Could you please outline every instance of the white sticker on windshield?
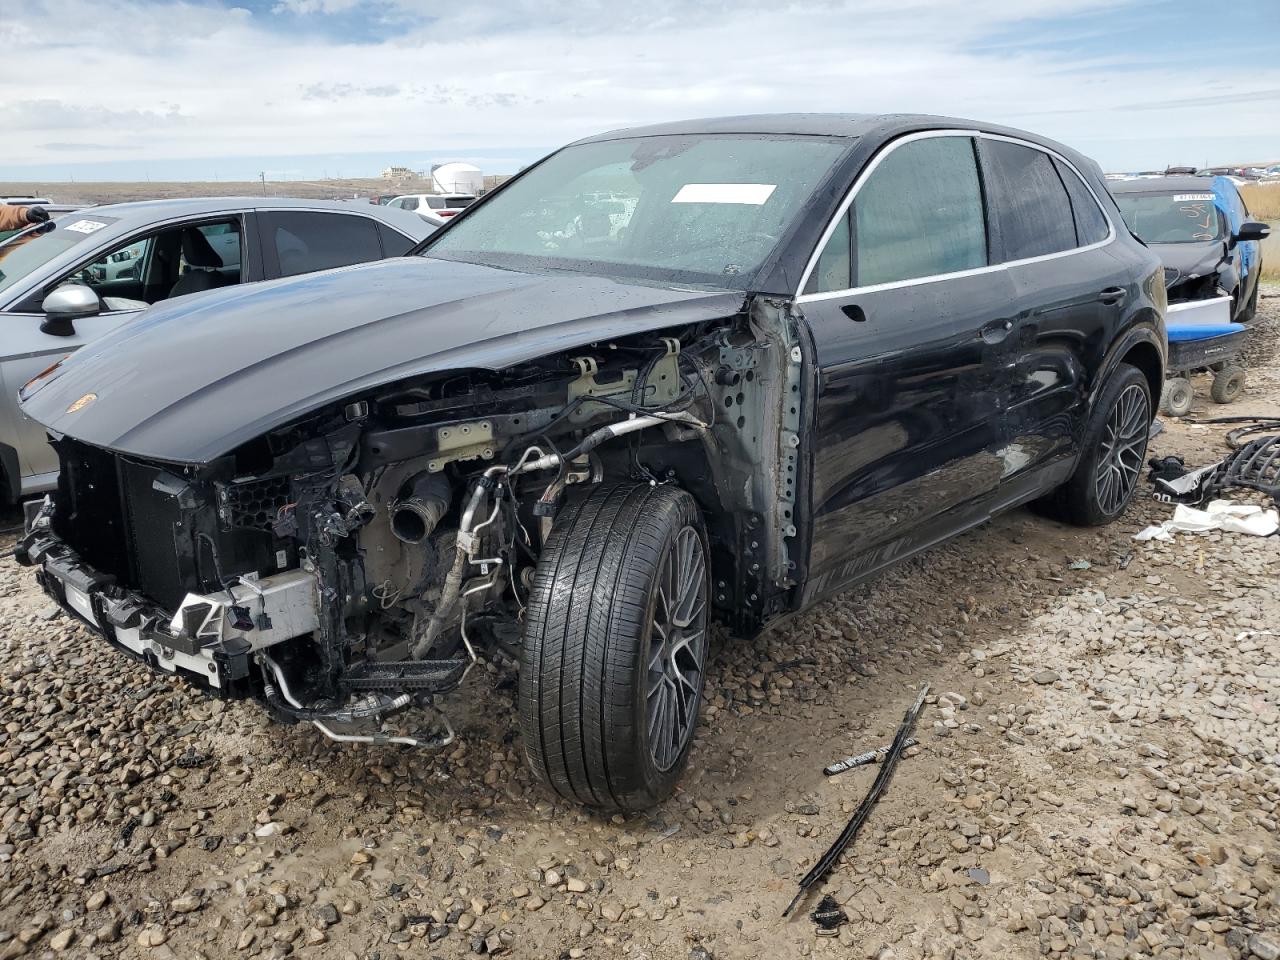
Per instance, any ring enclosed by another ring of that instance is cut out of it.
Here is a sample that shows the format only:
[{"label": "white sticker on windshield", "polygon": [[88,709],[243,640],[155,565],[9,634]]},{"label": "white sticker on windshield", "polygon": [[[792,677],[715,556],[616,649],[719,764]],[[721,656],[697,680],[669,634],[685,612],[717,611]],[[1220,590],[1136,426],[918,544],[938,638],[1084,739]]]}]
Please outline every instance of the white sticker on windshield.
[{"label": "white sticker on windshield", "polygon": [[729,183],[691,183],[683,186],[672,199],[671,203],[709,203],[763,205],[777,187],[773,184]]},{"label": "white sticker on windshield", "polygon": [[75,232],[86,234],[90,234],[104,228],[108,225],[102,222],[82,219],[68,225],[64,229]]},{"label": "white sticker on windshield", "polygon": [[1210,201],[1214,199],[1213,193],[1202,193],[1200,194],[1185,194],[1175,195],[1173,198],[1175,202],[1204,201]]}]

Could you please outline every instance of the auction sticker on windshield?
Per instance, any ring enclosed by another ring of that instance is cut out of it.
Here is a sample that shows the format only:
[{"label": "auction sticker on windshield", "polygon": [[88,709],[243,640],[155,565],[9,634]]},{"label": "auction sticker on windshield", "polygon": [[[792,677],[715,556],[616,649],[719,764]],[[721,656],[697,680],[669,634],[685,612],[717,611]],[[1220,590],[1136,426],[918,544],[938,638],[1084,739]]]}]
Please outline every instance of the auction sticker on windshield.
[{"label": "auction sticker on windshield", "polygon": [[74,222],[66,226],[64,230],[85,234],[91,234],[106,227],[108,223],[94,220],[85,220],[81,219]]},{"label": "auction sticker on windshield", "polygon": [[724,183],[691,183],[683,186],[672,199],[671,203],[709,203],[732,204],[763,205],[776,188],[776,184]]},{"label": "auction sticker on windshield", "polygon": [[1214,199],[1213,193],[1201,193],[1199,194],[1180,194],[1173,197],[1174,202],[1206,201],[1210,201]]}]

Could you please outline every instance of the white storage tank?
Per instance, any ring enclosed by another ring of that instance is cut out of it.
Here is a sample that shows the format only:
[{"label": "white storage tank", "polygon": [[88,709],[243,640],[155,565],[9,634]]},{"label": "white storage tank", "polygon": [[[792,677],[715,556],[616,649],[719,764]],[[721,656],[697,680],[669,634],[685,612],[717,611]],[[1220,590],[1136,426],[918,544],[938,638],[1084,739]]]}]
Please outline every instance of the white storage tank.
[{"label": "white storage tank", "polygon": [[433,187],[436,192],[447,194],[463,194],[478,195],[483,188],[483,172],[476,166],[461,162],[451,162],[434,167],[432,171]]}]

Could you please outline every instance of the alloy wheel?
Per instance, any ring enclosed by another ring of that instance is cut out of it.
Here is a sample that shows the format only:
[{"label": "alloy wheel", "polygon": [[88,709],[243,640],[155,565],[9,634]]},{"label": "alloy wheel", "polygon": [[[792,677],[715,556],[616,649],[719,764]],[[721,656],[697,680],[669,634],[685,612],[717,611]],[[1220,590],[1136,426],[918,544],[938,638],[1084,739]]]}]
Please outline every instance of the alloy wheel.
[{"label": "alloy wheel", "polygon": [[707,642],[707,585],[706,562],[701,538],[693,526],[684,526],[672,540],[663,557],[657,581],[657,593],[647,659],[646,720],[650,753],[656,767],[664,772],[672,768],[683,752],[696,725]]},{"label": "alloy wheel", "polygon": [[1138,384],[1130,384],[1120,395],[1109,416],[1100,441],[1095,477],[1095,492],[1099,506],[1105,515],[1112,516],[1120,512],[1135,489],[1143,464],[1148,437],[1150,418],[1149,400]]}]

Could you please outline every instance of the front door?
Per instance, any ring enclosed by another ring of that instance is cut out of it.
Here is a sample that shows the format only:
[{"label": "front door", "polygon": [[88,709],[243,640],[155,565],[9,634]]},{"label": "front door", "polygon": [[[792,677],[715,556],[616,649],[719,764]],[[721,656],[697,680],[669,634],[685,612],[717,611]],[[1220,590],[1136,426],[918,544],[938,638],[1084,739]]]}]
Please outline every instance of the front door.
[{"label": "front door", "polygon": [[[14,438],[24,495],[49,488],[56,480],[58,463],[43,426],[22,415],[15,398],[22,385],[55,362],[134,317],[151,304],[172,297],[183,274],[196,266],[187,262],[181,237],[185,231],[199,231],[222,264],[214,269],[222,286],[261,278],[261,271],[240,256],[245,229],[240,216],[218,219],[203,218],[196,223],[167,224],[163,230],[131,238],[34,291],[11,311],[0,315],[6,333],[0,360],[0,438]],[[64,283],[84,284],[95,290],[103,306],[100,314],[75,320],[73,336],[54,336],[41,331],[40,305],[47,292]]]},{"label": "front door", "polygon": [[797,300],[812,334],[820,379],[816,416],[815,469],[812,496],[814,527],[806,602],[982,519],[981,503],[997,488],[1002,471],[999,449],[1014,365],[1011,279],[1004,268],[990,265],[983,195],[972,137],[942,133],[912,136],[887,148],[862,177],[847,212],[834,224]]}]

